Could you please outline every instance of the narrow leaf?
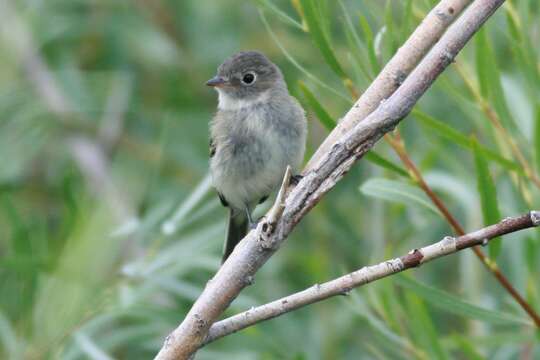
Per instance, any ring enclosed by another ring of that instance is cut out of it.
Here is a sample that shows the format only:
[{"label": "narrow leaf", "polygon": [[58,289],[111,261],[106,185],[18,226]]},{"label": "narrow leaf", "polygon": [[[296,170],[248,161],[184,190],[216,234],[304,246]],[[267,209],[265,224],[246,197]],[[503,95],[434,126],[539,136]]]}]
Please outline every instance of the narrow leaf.
[{"label": "narrow leaf", "polygon": [[362,29],[368,52],[369,61],[370,61],[373,73],[378,74],[380,71],[380,66],[377,58],[374,41],[374,35],[369,23],[363,14],[359,14],[359,24]]},{"label": "narrow leaf", "polygon": [[488,70],[491,65],[489,59],[490,55],[490,51],[486,33],[485,29],[480,29],[477,33],[475,37],[476,44],[476,71],[477,71],[480,88],[481,93],[484,98],[487,98],[489,94],[489,88],[490,84],[489,77],[489,72]]},{"label": "narrow leaf", "polygon": [[[433,117],[419,110],[413,110],[413,114],[422,124],[435,132],[440,136],[449,140],[462,147],[472,150],[472,145],[469,137],[456,130],[444,122]],[[484,154],[489,160],[497,163],[505,169],[518,172],[521,175],[525,175],[523,169],[513,161],[505,158],[498,153],[480,144],[478,145]]]},{"label": "narrow leaf", "polygon": [[372,178],[367,181],[360,187],[360,191],[366,195],[392,202],[415,206],[420,205],[425,208],[428,209],[436,214],[440,214],[435,207],[429,200],[425,194],[417,188],[413,186],[403,182],[385,179],[383,178]]},{"label": "narrow leaf", "polygon": [[300,30],[304,31],[304,29],[301,23],[291,17],[283,11],[276,6],[272,1],[266,0],[256,0],[256,1],[259,5],[260,6],[268,10],[274,14],[284,22]]},{"label": "narrow leaf", "polygon": [[391,171],[401,176],[406,177],[410,177],[407,171],[398,165],[395,164],[389,160],[378,154],[372,150],[365,155],[363,158],[370,162],[381,167]]},{"label": "narrow leaf", "polygon": [[336,123],[334,119],[330,115],[324,108],[311,91],[305,84],[302,80],[298,82],[299,87],[303,94],[306,101],[317,117],[321,123],[326,129],[331,130],[335,127]]},{"label": "narrow leaf", "polygon": [[279,39],[270,26],[263,11],[259,11],[260,18],[264,25],[267,31],[272,39],[280,49],[289,62],[292,64],[307,77],[317,84],[323,88],[336,95],[347,102],[352,104],[352,102],[349,96],[333,88],[326,83],[310,72],[297,61],[283,45]]},{"label": "narrow leaf", "polygon": [[535,152],[536,168],[537,172],[540,172],[540,102],[536,107],[535,123],[534,128],[534,146]]},{"label": "narrow leaf", "polygon": [[428,351],[433,359],[448,359],[449,357],[447,353],[442,349],[437,331],[431,319],[431,317],[424,303],[420,297],[411,292],[407,292],[405,298],[407,306],[407,312],[410,319],[408,323],[410,326],[414,337],[422,348]]},{"label": "narrow leaf", "polygon": [[346,74],[339,63],[329,42],[325,36],[322,28],[321,23],[317,17],[317,12],[315,2],[312,0],[301,0],[300,2],[302,7],[304,18],[309,28],[309,30],[313,40],[323,56],[326,62],[330,67],[339,77],[343,79],[347,78]]},{"label": "narrow leaf", "polygon": [[525,325],[532,326],[532,323],[526,319],[502,312],[499,310],[490,310],[469,303],[456,296],[436,288],[421,283],[407,276],[402,275],[393,277],[396,284],[413,292],[428,303],[442,310],[467,318],[479,320],[493,324],[504,324]]},{"label": "narrow leaf", "polygon": [[489,40],[487,29],[483,28],[476,34],[476,68],[479,79],[481,93],[484,101],[489,101],[495,109],[497,114],[506,128],[516,130],[515,123],[509,111],[501,82],[501,73],[496,61],[496,55]]},{"label": "narrow leaf", "polygon": [[[479,191],[484,224],[484,225],[488,225],[496,223],[501,219],[497,199],[496,187],[489,171],[489,167],[484,154],[478,144],[478,142],[474,137],[471,141],[473,148],[476,170],[478,193]],[[491,257],[496,259],[502,246],[500,237],[490,241],[489,252]]]}]

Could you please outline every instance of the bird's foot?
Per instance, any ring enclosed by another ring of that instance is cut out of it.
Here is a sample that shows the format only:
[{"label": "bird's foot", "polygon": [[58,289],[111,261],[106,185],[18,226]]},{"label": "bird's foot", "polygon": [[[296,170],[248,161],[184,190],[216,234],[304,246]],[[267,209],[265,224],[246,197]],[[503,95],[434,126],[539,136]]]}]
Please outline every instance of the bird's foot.
[{"label": "bird's foot", "polygon": [[303,176],[304,175],[298,174],[296,175],[292,175],[289,182],[290,185],[294,186],[298,185],[298,183],[302,180]]}]

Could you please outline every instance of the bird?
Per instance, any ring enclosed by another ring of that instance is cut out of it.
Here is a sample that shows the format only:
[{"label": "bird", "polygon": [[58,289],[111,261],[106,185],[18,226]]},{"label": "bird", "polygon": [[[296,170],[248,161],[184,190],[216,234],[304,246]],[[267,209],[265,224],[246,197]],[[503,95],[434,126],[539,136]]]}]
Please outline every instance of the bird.
[{"label": "bird", "polygon": [[216,75],[205,83],[217,90],[218,96],[217,110],[210,124],[210,172],[213,186],[216,190],[222,205],[229,208],[228,227],[223,251],[222,264],[226,260],[238,243],[256,223],[252,218],[252,213],[255,207],[267,200],[272,193],[279,188],[286,170],[290,166],[297,181],[299,176],[298,172],[304,157],[307,132],[307,123],[305,111],[296,99],[290,95],[282,71],[262,53],[258,51],[241,51],[229,57],[218,67]]}]

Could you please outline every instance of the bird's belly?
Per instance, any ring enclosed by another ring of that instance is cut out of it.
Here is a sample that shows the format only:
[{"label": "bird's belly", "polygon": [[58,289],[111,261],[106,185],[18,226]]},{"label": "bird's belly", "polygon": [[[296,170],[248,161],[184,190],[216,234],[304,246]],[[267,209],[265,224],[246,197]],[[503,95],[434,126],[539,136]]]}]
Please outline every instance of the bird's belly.
[{"label": "bird's belly", "polygon": [[287,155],[277,142],[273,144],[270,138],[263,139],[250,137],[232,139],[219,147],[211,161],[211,170],[214,186],[225,198],[231,207],[241,209],[255,205],[261,198],[270,194],[280,183],[288,163]]}]

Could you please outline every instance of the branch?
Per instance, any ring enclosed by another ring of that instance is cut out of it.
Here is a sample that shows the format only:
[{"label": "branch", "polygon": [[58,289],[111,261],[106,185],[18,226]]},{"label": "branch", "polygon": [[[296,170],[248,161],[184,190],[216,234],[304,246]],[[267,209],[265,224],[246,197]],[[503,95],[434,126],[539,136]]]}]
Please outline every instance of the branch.
[{"label": "branch", "polygon": [[311,169],[331,147],[335,141],[353,128],[357,123],[361,121],[377,108],[382,101],[390,97],[403,82],[414,68],[440,38],[448,27],[472,0],[442,0],[431,10],[407,40],[400,48],[358,100],[319,147],[308,163],[305,169]]},{"label": "branch", "polygon": [[419,266],[424,263],[459,251],[479,245],[485,245],[493,238],[506,234],[515,232],[540,225],[540,211],[532,211],[526,214],[512,218],[506,218],[498,223],[482,229],[455,238],[448,236],[436,243],[419,249],[415,249],[403,256],[382,262],[376,265],[368,266],[333,280],[321,284],[317,284],[307,289],[235,315],[211,325],[205,345],[220,338],[266,320],[271,319],[297,309],[334,296],[347,294],[351,289],[362,286],[385,277]]},{"label": "branch", "polygon": [[290,191],[285,200],[285,208],[281,217],[273,227],[264,220],[240,242],[228,259],[210,281],[183,321],[167,338],[156,359],[186,359],[193,355],[205,340],[210,327],[241,291],[245,287],[253,282],[253,277],[256,272],[279,247],[296,225],[347,172],[384,134],[392,130],[410,111],[414,105],[435,80],[453,60],[458,53],[480,27],[505,0],[476,0],[450,28],[428,54],[391,97],[385,101],[363,121],[357,123],[351,130],[344,134],[308,169],[296,187]]},{"label": "branch", "polygon": [[[408,155],[403,141],[399,135],[389,139],[391,145],[407,168],[413,179],[417,184],[426,194],[438,209],[457,235],[460,236],[466,234],[464,229],[439,197],[425,181],[419,169]],[[484,253],[479,246],[475,246],[471,249],[485,267],[497,280],[501,285],[532,319],[536,326],[540,328],[540,317],[530,304],[523,298],[507,278],[500,270],[496,262]]]}]

